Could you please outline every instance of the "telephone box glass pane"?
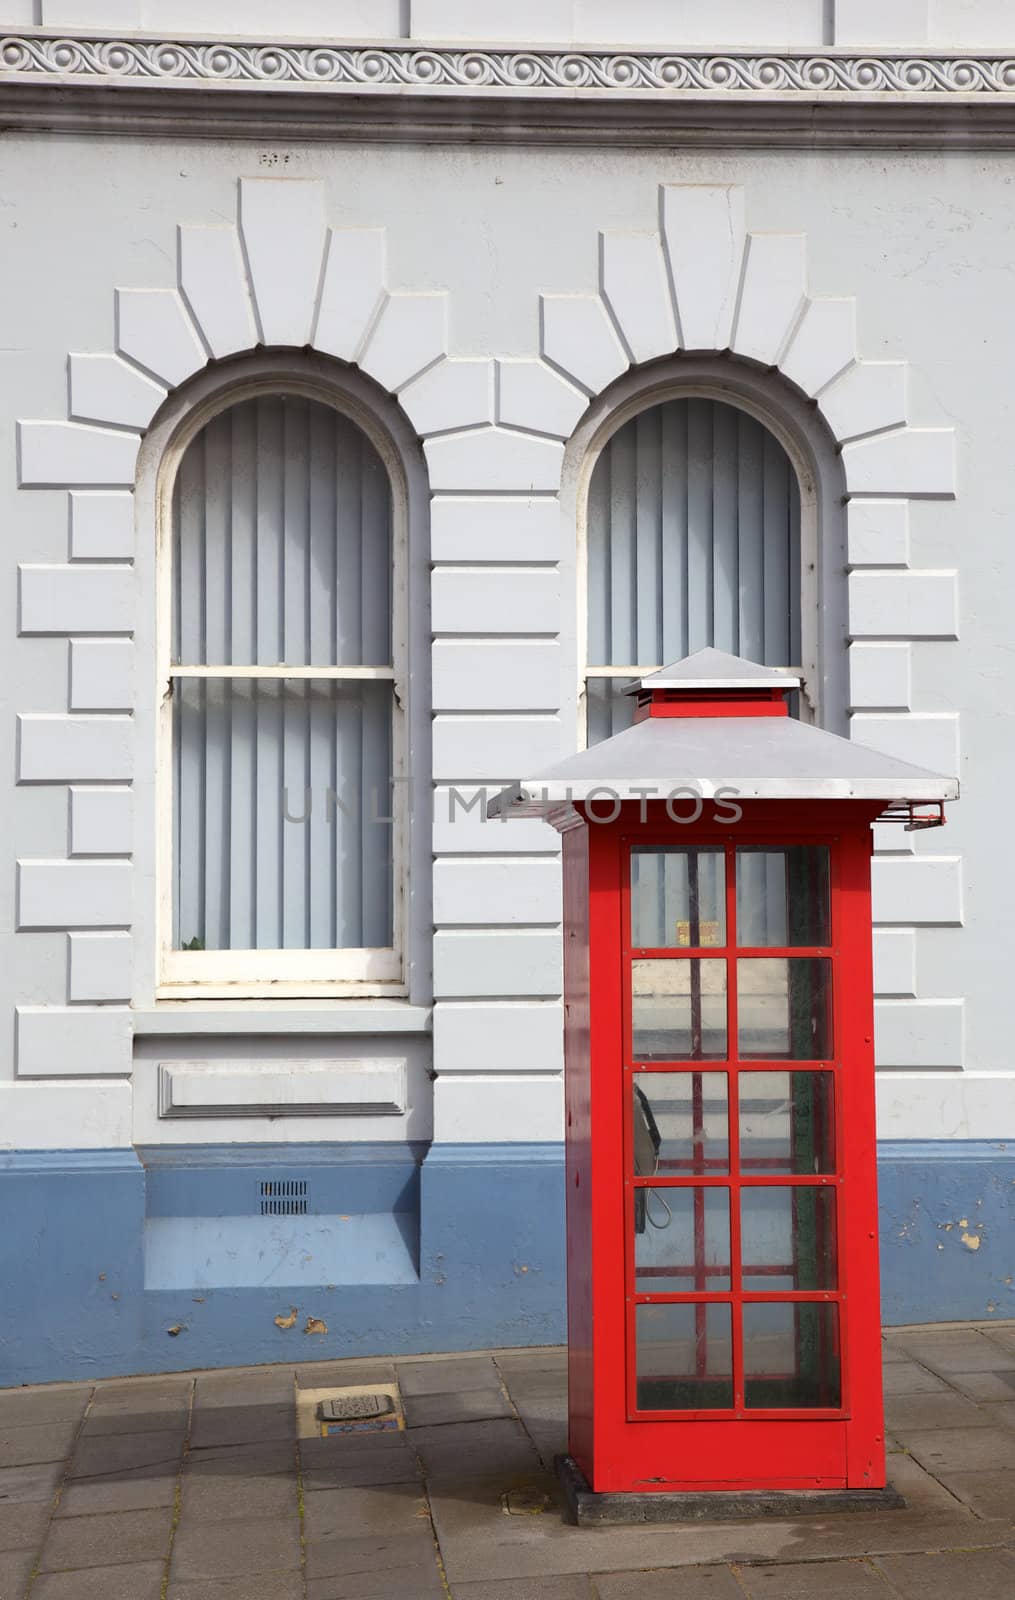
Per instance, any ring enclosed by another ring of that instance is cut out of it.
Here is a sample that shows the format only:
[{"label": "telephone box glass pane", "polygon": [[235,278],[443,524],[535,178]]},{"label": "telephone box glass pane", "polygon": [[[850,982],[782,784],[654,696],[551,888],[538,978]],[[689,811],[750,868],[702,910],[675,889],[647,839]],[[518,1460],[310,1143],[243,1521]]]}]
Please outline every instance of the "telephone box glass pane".
[{"label": "telephone box glass pane", "polygon": [[818,1186],[745,1187],[741,1192],[741,1239],[742,1287],[747,1292],[768,1293],[832,1289],[836,1287],[835,1189]]},{"label": "telephone box glass pane", "polygon": [[745,1384],[745,1405],[749,1408],[837,1408],[840,1404],[840,1365],[837,1305],[818,1303],[756,1302],[743,1305]]},{"label": "telephone box glass pane", "polygon": [[728,1172],[728,1093],[725,1073],[666,1073],[637,1073],[633,1080],[633,1168],[636,1177],[683,1177],[696,1174],[709,1175]]},{"label": "telephone box glass pane", "polygon": [[632,969],[633,1054],[636,1061],[726,1059],[727,1052],[726,965],[725,960],[693,957],[633,960]]},{"label": "telephone box glass pane", "polygon": [[726,1188],[640,1187],[635,1190],[634,1224],[635,1236],[636,1293],[669,1294],[730,1290],[730,1252],[729,1193]]},{"label": "telephone box glass pane", "polygon": [[636,1344],[637,1408],[643,1410],[727,1409],[733,1406],[731,1319],[730,1307],[726,1304],[678,1303],[671,1302],[653,1305],[640,1304],[636,1309]]},{"label": "telephone box glass pane", "polygon": [[743,1171],[772,1174],[810,1175],[832,1173],[835,1169],[834,1076],[831,1072],[743,1071],[739,1076],[740,1167]]},{"label": "telephone box glass pane", "polygon": [[778,849],[748,847],[737,851],[736,876],[737,944],[742,947],[828,946],[830,941],[829,852],[826,846],[798,846]]},{"label": "telephone box glass pane", "polygon": [[737,961],[738,1045],[740,1058],[811,1060],[831,1057],[832,1049],[831,998],[831,961],[826,958],[756,958]]},{"label": "telephone box glass pane", "polygon": [[720,946],[725,945],[725,863],[723,851],[714,849],[633,849],[631,853],[631,943],[634,948],[655,948],[689,946]]}]

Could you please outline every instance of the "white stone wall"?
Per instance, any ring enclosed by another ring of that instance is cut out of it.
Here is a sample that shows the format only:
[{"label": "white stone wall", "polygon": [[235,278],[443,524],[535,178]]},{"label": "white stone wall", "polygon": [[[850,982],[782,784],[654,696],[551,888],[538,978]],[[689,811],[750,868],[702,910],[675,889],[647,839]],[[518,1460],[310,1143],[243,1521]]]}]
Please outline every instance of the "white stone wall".
[{"label": "white stone wall", "polygon": [[[264,343],[307,344],[356,365],[396,399],[424,443],[431,500],[434,835],[434,1134],[447,1141],[560,1138],[560,895],[555,835],[541,824],[449,820],[450,793],[502,783],[575,747],[577,662],[572,521],[559,499],[566,442],[590,403],[633,366],[686,349],[733,353],[795,386],[840,462],[849,503],[838,510],[849,560],[835,576],[848,606],[848,703],[823,708],[865,742],[962,777],[966,793],[943,834],[884,830],[875,875],[879,1061],[885,1069],[882,1131],[891,1136],[1001,1135],[1010,1116],[1006,956],[996,931],[1009,893],[995,833],[1011,760],[1007,593],[1014,579],[1006,441],[1014,417],[1006,379],[1015,351],[1007,304],[1007,157],[697,153],[544,150],[293,147],[284,178],[264,179],[256,146],[9,138],[0,157],[12,231],[4,344],[12,348],[1,426],[21,445],[0,459],[0,495],[8,536],[6,682],[17,735],[10,773],[13,848],[6,889],[9,955],[0,977],[14,1051],[0,1066],[4,1144],[126,1143],[130,1137],[280,1138],[277,1120],[158,1121],[158,1046],[132,1036],[132,1015],[157,1009],[137,971],[151,968],[150,746],[130,715],[155,673],[146,645],[130,642],[151,599],[137,582],[132,556],[149,571],[152,530],[130,505],[140,435],[160,404],[214,359]],[[347,1051],[308,1042],[306,1017],[269,1024],[304,1031],[298,1051],[263,1045],[264,1006],[240,1024],[218,1017],[214,1061],[262,1061],[268,1078],[293,1054],[342,1082]],[[398,1127],[426,1136],[432,1107],[418,1040],[399,1046],[390,1012],[370,1024],[406,1067],[410,1117]],[[392,1137],[391,1126],[368,1118],[290,1124],[285,1137]],[[183,1063],[209,1060],[187,1037],[210,1029],[207,1010],[176,1015],[172,1055]]]},{"label": "white stone wall", "polygon": [[228,18],[215,15],[203,0],[0,0],[0,26],[147,32],[242,37],[504,42],[683,48],[737,47],[750,48],[888,47],[993,48],[1015,45],[1015,18],[1008,0],[839,0],[717,0],[705,7],[697,0],[611,0],[508,0],[478,5],[472,0],[289,0],[282,9],[266,0],[239,0],[228,8]]}]

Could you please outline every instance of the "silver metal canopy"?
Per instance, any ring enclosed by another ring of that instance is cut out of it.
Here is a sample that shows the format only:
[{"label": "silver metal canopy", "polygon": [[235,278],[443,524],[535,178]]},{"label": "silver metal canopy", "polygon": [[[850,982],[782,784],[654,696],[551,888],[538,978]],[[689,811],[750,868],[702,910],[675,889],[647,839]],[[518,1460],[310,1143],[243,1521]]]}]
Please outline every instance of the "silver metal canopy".
[{"label": "silver metal canopy", "polygon": [[726,689],[745,690],[749,689],[780,688],[788,691],[800,687],[802,679],[790,669],[766,667],[708,646],[681,660],[648,675],[626,693],[638,693],[645,689],[658,690],[669,689],[711,691]]},{"label": "silver metal canopy", "polygon": [[[489,816],[544,816],[571,802],[594,800],[665,800],[675,793],[712,798],[722,789],[732,798],[763,799],[863,800],[895,804],[944,801],[958,798],[958,779],[938,774],[785,716],[755,715],[649,716],[615,736],[508,787],[488,802]],[[686,690],[691,700],[704,691],[780,688],[790,691],[800,680],[792,673],[761,667],[709,648],[645,678],[641,687],[650,690]]]}]

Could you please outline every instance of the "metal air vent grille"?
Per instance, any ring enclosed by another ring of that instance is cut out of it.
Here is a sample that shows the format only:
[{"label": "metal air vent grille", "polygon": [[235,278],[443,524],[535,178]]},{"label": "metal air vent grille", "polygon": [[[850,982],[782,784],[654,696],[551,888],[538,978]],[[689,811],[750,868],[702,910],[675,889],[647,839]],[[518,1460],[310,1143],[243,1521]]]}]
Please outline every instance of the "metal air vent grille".
[{"label": "metal air vent grille", "polygon": [[277,1216],[306,1215],[308,1210],[308,1184],[306,1180],[286,1179],[288,1180],[262,1180],[260,1184],[260,1215],[265,1216]]}]

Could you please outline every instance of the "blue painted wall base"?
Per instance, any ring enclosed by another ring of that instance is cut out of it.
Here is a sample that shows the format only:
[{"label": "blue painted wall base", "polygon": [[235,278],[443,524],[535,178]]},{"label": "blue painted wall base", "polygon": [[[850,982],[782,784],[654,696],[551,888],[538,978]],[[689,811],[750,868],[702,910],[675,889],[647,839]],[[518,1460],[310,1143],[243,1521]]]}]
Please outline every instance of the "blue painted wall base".
[{"label": "blue painted wall base", "polygon": [[[121,1152],[22,1153],[0,1156],[0,1272],[0,1385],[270,1362],[295,1362],[371,1353],[408,1353],[561,1342],[564,1338],[563,1160],[560,1145],[399,1147],[361,1146],[197,1147]],[[301,1240],[300,1222],[335,1241],[316,1281]],[[215,1272],[215,1256],[228,1260],[228,1274]],[[305,1195],[288,1193],[293,1184],[305,1185]]]},{"label": "blue painted wall base", "polygon": [[[18,1153],[0,1156],[0,1385],[246,1364],[562,1342],[565,1337],[563,1160],[558,1145],[182,1147],[132,1151]],[[883,1316],[888,1324],[1015,1317],[1015,1231],[1012,1227],[1015,1148],[987,1142],[911,1142],[879,1147]]]},{"label": "blue painted wall base", "polygon": [[902,1141],[878,1145],[883,1322],[889,1325],[931,1321],[989,1320],[1015,1318],[1015,1142],[961,1141]]}]

